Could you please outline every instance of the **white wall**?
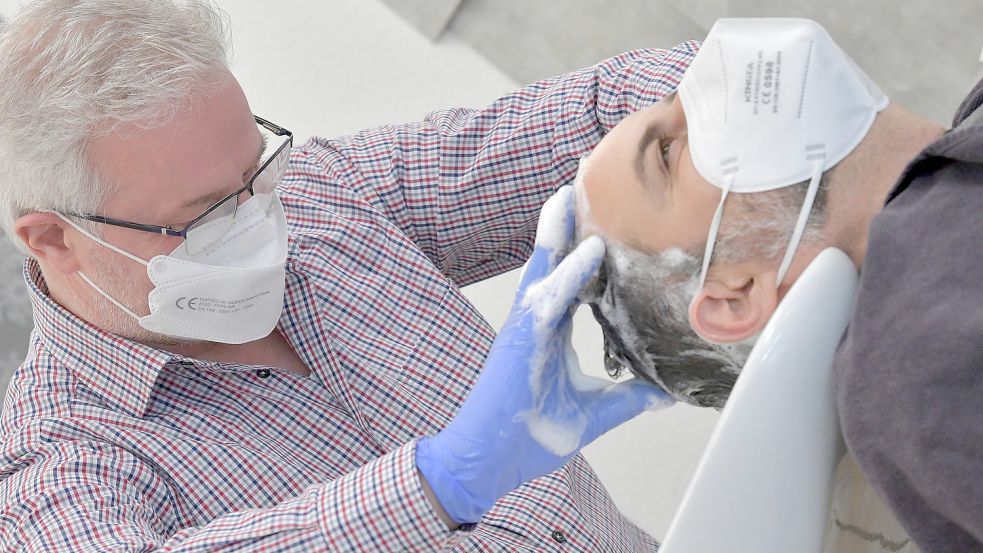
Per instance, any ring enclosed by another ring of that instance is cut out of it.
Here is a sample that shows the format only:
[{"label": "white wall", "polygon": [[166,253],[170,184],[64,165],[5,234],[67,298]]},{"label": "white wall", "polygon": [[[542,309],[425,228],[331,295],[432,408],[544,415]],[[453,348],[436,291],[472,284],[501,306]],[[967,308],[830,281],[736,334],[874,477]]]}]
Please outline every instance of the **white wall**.
[{"label": "white wall", "polygon": [[[295,0],[275,3],[240,0],[218,0],[231,17],[235,51],[233,70],[246,92],[254,112],[292,129],[301,142],[311,135],[334,136],[370,126],[417,120],[429,111],[449,106],[482,106],[518,86],[463,43],[448,36],[432,45],[376,0]],[[656,537],[663,537],[717,417],[714,411],[678,406],[659,413],[647,413],[598,440],[584,451],[622,511]],[[505,319],[507,307],[501,298],[512,297],[517,280],[515,272],[466,288],[467,295],[497,329]],[[574,342],[586,372],[603,375],[600,333],[586,308],[577,314]],[[11,15],[22,1],[0,0],[0,14]]]}]

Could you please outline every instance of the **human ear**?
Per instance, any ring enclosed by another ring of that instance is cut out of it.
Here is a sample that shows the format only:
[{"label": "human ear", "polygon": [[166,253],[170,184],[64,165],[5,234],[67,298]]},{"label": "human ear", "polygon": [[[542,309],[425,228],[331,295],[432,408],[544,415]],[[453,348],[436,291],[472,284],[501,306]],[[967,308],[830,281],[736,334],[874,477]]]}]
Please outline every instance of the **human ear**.
[{"label": "human ear", "polygon": [[32,255],[49,266],[65,274],[70,274],[79,270],[80,266],[77,259],[77,252],[70,242],[69,235],[66,231],[67,223],[53,213],[30,213],[15,220],[14,229],[17,236],[28,249]]},{"label": "human ear", "polygon": [[765,271],[759,274],[746,275],[719,279],[708,279],[704,286],[695,296],[689,306],[689,322],[694,331],[702,338],[711,342],[723,344],[737,342],[754,335],[762,330],[775,310],[778,302],[778,291],[774,285],[777,274],[773,271]]}]

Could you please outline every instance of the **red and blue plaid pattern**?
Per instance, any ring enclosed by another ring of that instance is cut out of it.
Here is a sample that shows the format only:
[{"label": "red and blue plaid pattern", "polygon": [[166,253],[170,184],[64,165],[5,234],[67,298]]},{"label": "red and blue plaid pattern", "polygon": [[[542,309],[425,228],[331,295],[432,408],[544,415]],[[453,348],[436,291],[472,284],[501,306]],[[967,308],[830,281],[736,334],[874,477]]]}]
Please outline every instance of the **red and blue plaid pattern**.
[{"label": "red and blue plaid pattern", "polygon": [[480,110],[458,109],[433,113],[418,123],[373,129],[335,140],[315,138],[292,152],[291,165],[279,190],[290,226],[286,305],[278,328],[315,375],[310,379],[282,369],[186,359],[103,332],[51,301],[36,262],[24,266],[36,322],[29,356],[11,381],[0,422],[0,544],[5,551],[428,551],[443,548],[471,551],[507,550],[624,551],[655,550],[656,542],[621,516],[581,456],[561,470],[527,484],[500,500],[476,527],[449,533],[430,509],[413,464],[416,439],[440,430],[460,407],[479,371],[495,333],[457,288],[514,269],[531,253],[539,208],[556,188],[572,181],[578,162],[619,119],[673,91],[698,46],[690,41],[669,50],[636,50],[568,75],[532,84]]}]

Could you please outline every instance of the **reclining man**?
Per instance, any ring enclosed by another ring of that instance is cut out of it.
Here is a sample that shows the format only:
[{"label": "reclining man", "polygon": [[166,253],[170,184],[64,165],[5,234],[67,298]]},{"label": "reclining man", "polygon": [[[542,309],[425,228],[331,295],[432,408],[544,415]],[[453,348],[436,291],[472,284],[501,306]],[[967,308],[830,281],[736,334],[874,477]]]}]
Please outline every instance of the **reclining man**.
[{"label": "reclining man", "polygon": [[[29,355],[10,383],[0,426],[0,548],[10,551],[311,551],[426,551],[457,544],[468,550],[654,551],[656,542],[620,515],[577,450],[599,434],[645,409],[667,404],[664,393],[646,382],[584,387],[566,377],[569,306],[601,260],[604,242],[591,240],[563,259],[558,253],[573,234],[571,187],[551,201],[534,249],[538,213],[557,188],[572,181],[579,159],[627,114],[655,101],[676,86],[697,45],[631,52],[504,97],[485,109],[438,111],[419,123],[368,130],[339,140],[313,139],[295,148],[289,131],[254,114],[226,64],[223,20],[209,4],[192,0],[41,0],[23,9],[0,32],[0,213],[4,230],[27,256],[25,277],[36,321]],[[515,311],[498,338],[457,288],[519,266],[532,254]]]},{"label": "reclining man", "polygon": [[923,551],[983,551],[983,417],[978,405],[983,388],[983,286],[978,276],[983,270],[983,82],[977,85],[957,111],[950,131],[887,100],[817,24],[801,20],[721,20],[716,24],[673,95],[624,119],[584,161],[577,180],[579,236],[601,235],[608,245],[605,263],[586,296],[604,330],[609,373],[625,368],[664,387],[680,401],[721,408],[756,336],[799,275],[822,249],[833,246],[847,253],[861,271],[859,302],[835,361],[836,399],[847,444],[873,485]]}]

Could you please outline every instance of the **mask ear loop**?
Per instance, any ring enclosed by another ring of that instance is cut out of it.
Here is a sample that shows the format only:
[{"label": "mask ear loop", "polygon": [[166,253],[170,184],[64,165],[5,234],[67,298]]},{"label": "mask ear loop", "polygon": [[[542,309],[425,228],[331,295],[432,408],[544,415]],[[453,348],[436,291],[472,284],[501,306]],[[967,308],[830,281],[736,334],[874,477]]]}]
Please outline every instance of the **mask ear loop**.
[{"label": "mask ear loop", "polygon": [[776,288],[780,286],[790,266],[803,234],[814,203],[823,172],[823,167],[825,156],[821,155],[813,154],[815,160],[807,194],[802,206],[793,234],[779,269],[776,284]]},{"label": "mask ear loop", "polygon": [[83,272],[79,271],[78,274],[82,279],[105,298],[134,319],[139,321],[142,317],[118,301],[87,277]]},{"label": "mask ear loop", "polygon": [[73,227],[81,233],[95,242],[115,252],[125,256],[145,266],[149,266],[149,262],[103,240],[97,237],[67,217],[57,212],[51,212]]},{"label": "mask ear loop", "polygon": [[732,173],[726,177],[720,200],[717,209],[711,222],[703,258],[702,268],[699,283],[699,288],[702,289],[705,281],[721,221],[724,204],[735,179],[736,173]]},{"label": "mask ear loop", "polygon": [[[146,266],[148,262],[126,251],[100,239],[65,216],[57,212],[51,212],[73,227],[81,233],[97,243]],[[127,314],[136,320],[140,320],[142,316],[137,314],[114,298],[95,283],[81,271],[78,271],[79,276],[90,286],[112,303]]]}]

